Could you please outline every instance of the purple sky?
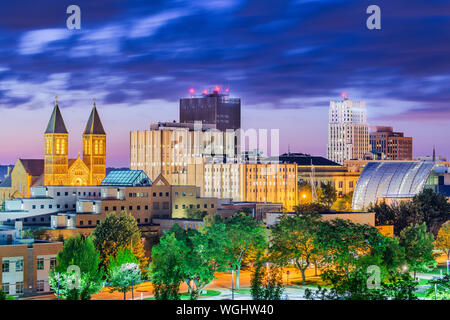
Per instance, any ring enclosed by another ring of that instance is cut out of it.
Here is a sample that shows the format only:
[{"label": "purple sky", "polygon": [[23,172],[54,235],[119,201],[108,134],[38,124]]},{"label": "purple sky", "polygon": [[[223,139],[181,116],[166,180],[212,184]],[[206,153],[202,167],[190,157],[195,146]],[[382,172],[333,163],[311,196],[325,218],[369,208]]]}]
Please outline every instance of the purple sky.
[{"label": "purple sky", "polygon": [[[414,156],[430,155],[435,143],[438,155],[450,156],[449,134],[450,106],[450,4],[449,0],[344,1],[309,0],[273,1],[216,0],[126,1],[101,0],[91,1],[20,0],[0,2],[0,164],[14,163],[17,157],[43,157],[43,135],[56,94],[70,135],[69,148],[72,157],[81,151],[81,134],[90,112],[94,96],[108,137],[108,166],[129,166],[129,130],[146,130],[151,122],[178,120],[178,99],[187,95],[190,87],[199,91],[217,85],[230,88],[232,95],[242,98],[242,123],[245,128],[280,128],[281,149],[320,155],[326,155],[328,108],[330,99],[337,99],[344,90],[352,100],[366,100],[370,125],[393,125],[394,129],[414,138]],[[382,30],[372,31],[365,28],[366,8],[374,3],[381,7]],[[66,30],[66,7],[74,3],[81,7],[81,30]]]}]

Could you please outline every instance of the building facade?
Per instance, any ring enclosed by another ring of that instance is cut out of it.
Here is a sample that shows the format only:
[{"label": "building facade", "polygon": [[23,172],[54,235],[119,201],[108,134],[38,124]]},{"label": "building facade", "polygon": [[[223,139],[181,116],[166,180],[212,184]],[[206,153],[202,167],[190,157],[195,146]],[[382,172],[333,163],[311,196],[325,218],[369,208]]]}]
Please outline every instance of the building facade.
[{"label": "building facade", "polygon": [[394,132],[392,127],[377,126],[374,131],[370,133],[370,142],[372,149],[385,155],[386,159],[393,160],[412,160],[413,158],[412,154],[413,150],[413,141],[412,137],[404,137],[404,132]]},{"label": "building facade", "polygon": [[327,159],[343,165],[345,160],[356,159],[363,159],[365,154],[370,151],[369,136],[369,127],[366,118],[366,109],[364,101],[356,102],[349,100],[345,95],[342,101],[330,101],[329,115],[328,132]]},{"label": "building facade", "polygon": [[7,245],[0,245],[0,259],[2,266],[0,273],[0,278],[2,285],[2,289],[7,295],[14,296],[32,295],[34,294],[47,293],[51,291],[48,280],[49,271],[56,266],[56,255],[63,248],[63,243],[58,242],[34,241],[27,239],[29,243],[18,243]]},{"label": "building facade", "polygon": [[43,185],[49,186],[56,185],[99,185],[106,174],[106,134],[97,111],[95,103],[83,133],[83,158],[69,159],[68,154],[68,133],[57,102],[56,103],[45,132],[44,180]]},{"label": "building facade", "polygon": [[241,128],[241,102],[239,98],[230,98],[228,93],[220,93],[220,88],[216,88],[213,92],[204,92],[201,97],[180,98],[180,106],[179,110],[181,123],[194,123],[195,121],[199,121],[203,124],[213,124],[215,128],[221,131],[232,130],[237,130]]}]

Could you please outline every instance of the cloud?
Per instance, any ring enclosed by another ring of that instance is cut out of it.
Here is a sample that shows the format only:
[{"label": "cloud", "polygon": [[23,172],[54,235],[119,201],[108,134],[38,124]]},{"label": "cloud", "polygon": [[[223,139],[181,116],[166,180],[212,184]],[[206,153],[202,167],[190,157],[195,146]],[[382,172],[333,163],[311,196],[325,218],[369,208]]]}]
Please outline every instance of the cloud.
[{"label": "cloud", "polygon": [[38,54],[44,52],[48,45],[56,41],[67,39],[71,36],[70,32],[66,29],[42,29],[30,31],[25,33],[20,40],[18,51],[20,54],[25,55]]}]

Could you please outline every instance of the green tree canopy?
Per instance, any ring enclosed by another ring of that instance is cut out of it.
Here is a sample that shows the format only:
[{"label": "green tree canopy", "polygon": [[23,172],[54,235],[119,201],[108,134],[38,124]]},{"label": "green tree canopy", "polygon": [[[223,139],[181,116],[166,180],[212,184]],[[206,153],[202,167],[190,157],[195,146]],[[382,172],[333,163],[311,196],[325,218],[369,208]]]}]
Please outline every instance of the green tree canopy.
[{"label": "green tree canopy", "polygon": [[236,288],[239,289],[239,276],[243,261],[247,257],[248,257],[252,250],[258,250],[266,247],[265,227],[261,226],[257,221],[250,216],[248,216],[244,213],[236,213],[226,221],[226,233],[231,245],[230,248],[231,263],[232,267],[236,269]]},{"label": "green tree canopy", "polygon": [[118,251],[116,256],[109,256],[108,273],[108,280],[113,292],[115,290],[124,293],[124,300],[126,300],[126,293],[131,289],[132,291],[135,285],[140,283],[141,279],[141,272],[139,266],[140,262],[131,250],[127,248],[121,247]]},{"label": "green tree canopy", "polygon": [[427,265],[435,264],[434,256],[433,252],[434,246],[433,242],[435,237],[432,234],[427,232],[427,227],[425,223],[418,225],[411,225],[400,232],[399,243],[405,250],[406,261],[410,269],[414,270],[414,279],[416,276],[416,272],[426,269]]},{"label": "green tree canopy", "polygon": [[178,240],[175,235],[175,232],[167,232],[161,239],[160,243],[152,248],[152,260],[150,269],[152,282],[155,290],[155,298],[158,300],[179,300],[179,287],[181,283],[185,278],[185,259],[188,254],[188,248],[183,241]]},{"label": "green tree canopy", "polygon": [[[90,298],[91,295],[99,291],[102,287],[102,281],[103,273],[99,268],[100,259],[98,250],[95,247],[90,237],[86,238],[79,235],[66,239],[63,249],[57,255],[57,264],[55,270],[50,271],[49,276],[50,285],[57,295],[58,293],[65,299],[81,299],[85,300]],[[70,271],[71,266],[77,266],[80,272],[78,280],[74,279],[77,275]],[[78,281],[78,288],[73,284]]]},{"label": "green tree canopy", "polygon": [[142,242],[142,236],[137,223],[134,217],[123,210],[121,213],[117,215],[113,212],[109,213],[94,230],[92,234],[95,247],[99,250],[102,268],[106,270],[111,256],[115,257],[121,247],[132,249],[133,254],[135,255],[139,262],[140,267],[143,274],[147,273],[148,259],[145,255],[144,245]]}]

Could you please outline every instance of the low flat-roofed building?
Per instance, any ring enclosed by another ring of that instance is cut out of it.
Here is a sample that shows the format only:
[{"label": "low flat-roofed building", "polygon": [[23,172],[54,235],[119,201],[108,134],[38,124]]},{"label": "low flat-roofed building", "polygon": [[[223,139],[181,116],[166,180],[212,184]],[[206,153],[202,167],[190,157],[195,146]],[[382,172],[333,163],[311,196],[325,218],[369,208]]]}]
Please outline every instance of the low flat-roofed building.
[{"label": "low flat-roofed building", "polygon": [[38,241],[31,239],[15,239],[12,244],[0,244],[0,259],[2,266],[0,273],[0,278],[3,292],[11,296],[20,296],[47,293],[51,291],[48,280],[49,271],[56,265],[56,255],[63,247],[63,242]]}]

